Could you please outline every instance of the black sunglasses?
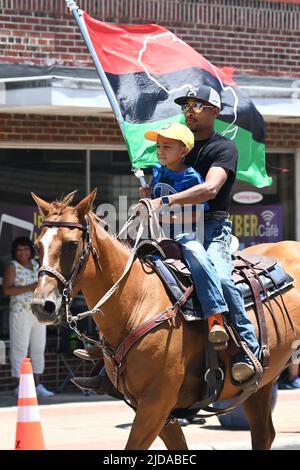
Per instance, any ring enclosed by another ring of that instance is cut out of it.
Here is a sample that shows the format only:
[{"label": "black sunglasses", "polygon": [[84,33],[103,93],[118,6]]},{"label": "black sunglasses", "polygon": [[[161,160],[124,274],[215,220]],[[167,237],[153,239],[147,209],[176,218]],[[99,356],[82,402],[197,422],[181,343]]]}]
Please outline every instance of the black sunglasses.
[{"label": "black sunglasses", "polygon": [[190,103],[186,102],[181,105],[181,109],[183,113],[185,113],[189,111],[191,109],[196,113],[200,113],[202,112],[204,108],[212,108],[215,106],[211,105],[204,105],[200,102],[196,102]]}]

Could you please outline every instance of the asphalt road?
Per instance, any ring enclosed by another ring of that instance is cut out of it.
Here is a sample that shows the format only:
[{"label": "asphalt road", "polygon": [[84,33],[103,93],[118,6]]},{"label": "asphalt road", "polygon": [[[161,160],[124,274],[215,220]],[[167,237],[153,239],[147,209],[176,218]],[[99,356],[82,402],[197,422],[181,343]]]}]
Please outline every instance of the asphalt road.
[{"label": "asphalt road", "polygon": [[[50,398],[39,399],[39,407],[46,450],[52,450],[72,449],[79,450],[89,450],[101,449],[110,450],[123,449],[126,443],[134,416],[133,412],[127,405],[120,401],[94,395],[86,397],[79,393],[69,393],[56,395]],[[235,431],[223,429],[217,418],[208,418],[205,425],[190,425],[183,428],[190,449],[250,449],[250,433],[246,431]],[[274,449],[300,449],[300,389],[290,391],[279,391],[275,408],[273,414],[273,419],[277,435],[273,445]],[[14,449],[17,413],[16,399],[10,395],[0,395],[0,449]],[[158,438],[150,449],[165,449],[162,441]]]}]

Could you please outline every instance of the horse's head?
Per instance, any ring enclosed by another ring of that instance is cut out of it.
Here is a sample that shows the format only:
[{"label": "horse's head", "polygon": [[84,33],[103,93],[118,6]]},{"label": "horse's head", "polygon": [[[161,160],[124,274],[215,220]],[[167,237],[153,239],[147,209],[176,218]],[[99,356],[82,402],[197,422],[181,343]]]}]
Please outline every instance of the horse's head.
[{"label": "horse's head", "polygon": [[87,215],[91,209],[96,193],[95,189],[91,194],[82,200],[74,207],[69,206],[74,196],[75,192],[69,194],[62,201],[49,203],[43,200],[32,193],[33,198],[37,204],[43,217],[42,231],[35,244],[39,253],[41,267],[39,273],[38,284],[34,294],[32,310],[40,322],[47,324],[58,324],[61,320],[64,312],[63,303],[63,298],[66,292],[72,290],[77,273],[86,260],[83,254],[89,251],[90,236],[87,223]]}]

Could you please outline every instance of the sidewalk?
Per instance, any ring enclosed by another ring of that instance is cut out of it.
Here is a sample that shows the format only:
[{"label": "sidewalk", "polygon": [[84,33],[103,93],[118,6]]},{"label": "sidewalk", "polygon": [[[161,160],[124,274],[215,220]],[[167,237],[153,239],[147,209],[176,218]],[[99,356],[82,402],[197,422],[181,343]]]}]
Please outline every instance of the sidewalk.
[{"label": "sidewalk", "polygon": [[[46,448],[52,450],[74,449],[79,450],[94,450],[101,449],[110,450],[123,449],[126,443],[134,416],[134,412],[123,402],[94,394],[86,397],[80,393],[59,394],[49,398],[39,399],[43,432]],[[208,418],[205,425],[190,425],[182,428],[190,449],[251,449],[250,433],[246,431],[233,431],[222,428],[217,418]],[[300,390],[284,391],[280,390],[273,415],[273,419],[276,432],[276,438],[273,445],[273,449],[295,449],[300,450]],[[0,395],[1,406],[0,411],[0,449],[13,449],[15,436],[17,409],[15,405],[16,399],[9,396]],[[164,449],[162,442],[158,438],[150,449]]]}]

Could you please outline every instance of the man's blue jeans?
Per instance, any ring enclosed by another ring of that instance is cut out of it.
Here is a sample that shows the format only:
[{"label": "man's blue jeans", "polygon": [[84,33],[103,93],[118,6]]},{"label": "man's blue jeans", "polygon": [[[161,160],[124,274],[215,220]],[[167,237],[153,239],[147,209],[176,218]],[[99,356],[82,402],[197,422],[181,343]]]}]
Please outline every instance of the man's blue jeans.
[{"label": "man's blue jeans", "polygon": [[244,340],[253,353],[257,356],[259,351],[259,345],[254,331],[254,327],[252,323],[248,318],[240,289],[233,282],[231,276],[232,266],[230,250],[231,232],[231,223],[229,219],[223,217],[219,217],[212,220],[206,220],[204,226],[204,246],[196,240],[196,235],[193,236],[189,233],[177,235],[176,239],[181,245],[184,258],[193,276],[196,291],[205,319],[214,314],[224,312],[229,312],[229,317],[233,325]]}]

